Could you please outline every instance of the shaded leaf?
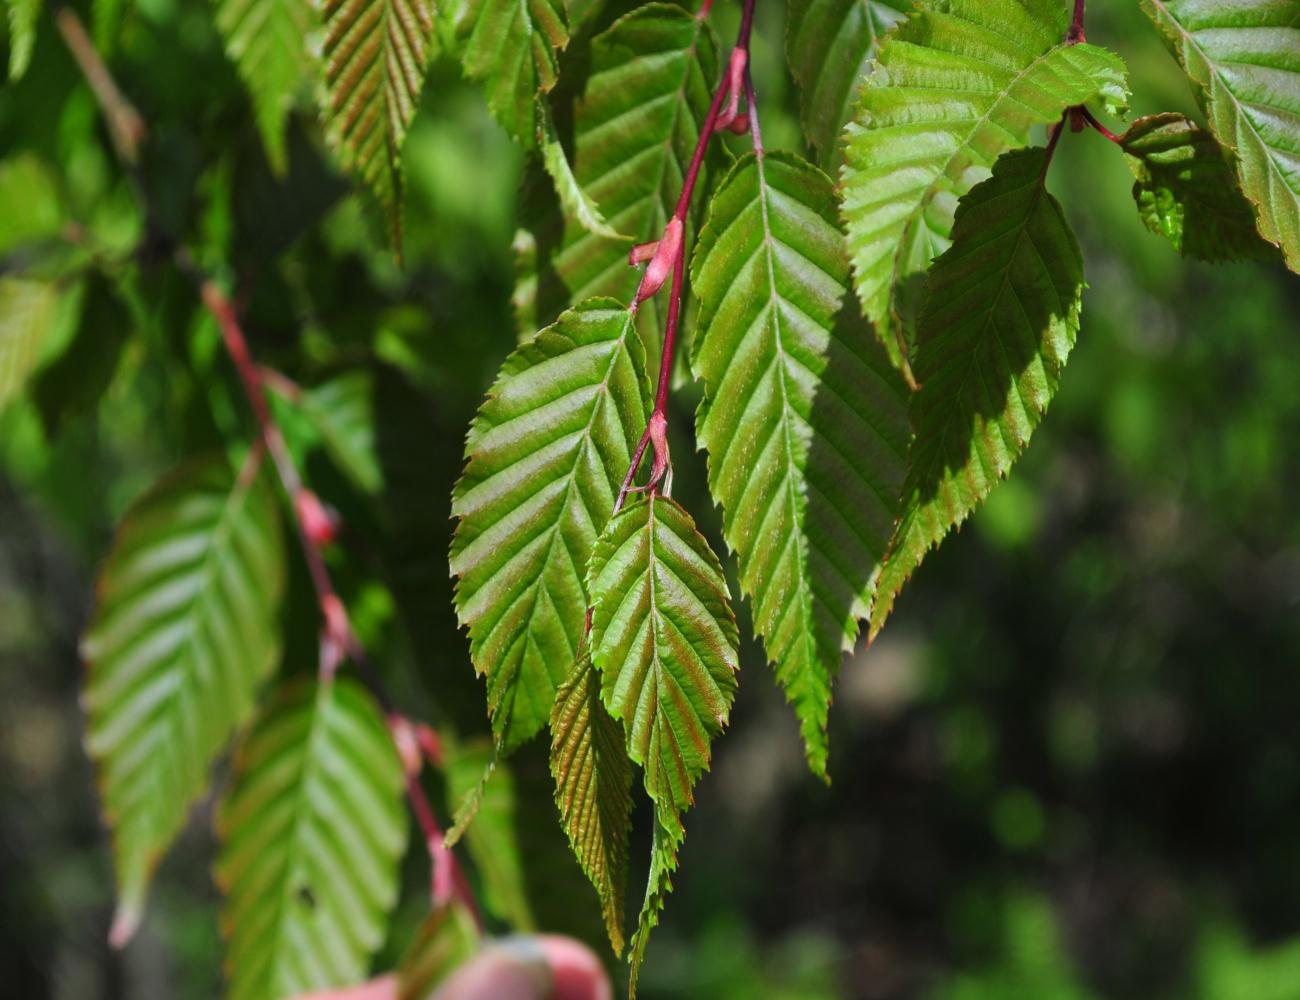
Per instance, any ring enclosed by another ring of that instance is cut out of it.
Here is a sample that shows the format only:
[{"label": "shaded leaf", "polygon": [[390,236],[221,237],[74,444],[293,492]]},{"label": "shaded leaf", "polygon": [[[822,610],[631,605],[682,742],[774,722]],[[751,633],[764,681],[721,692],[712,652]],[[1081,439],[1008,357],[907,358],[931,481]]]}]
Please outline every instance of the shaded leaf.
[{"label": "shaded leaf", "polygon": [[23,153],[0,162],[0,253],[6,254],[23,246],[58,236],[65,217],[63,202],[55,177],[48,167],[35,155]]},{"label": "shaded leaf", "polygon": [[828,171],[842,159],[838,146],[842,129],[851,116],[851,106],[875,55],[880,37],[901,20],[911,4],[910,0],[792,0],[789,6],[785,48],[790,69],[800,88],[800,105],[804,134],[818,152],[818,162]]},{"label": "shaded leaf", "polygon": [[573,665],[584,628],[587,600],[581,575],[601,526],[605,525],[649,412],[650,393],[642,348],[627,310],[611,299],[592,299],[570,310],[509,357],[470,429],[466,447],[467,465],[453,495],[453,514],[458,520],[451,552],[451,570],[457,576],[456,605],[461,623],[469,626],[472,659],[479,673],[487,675],[489,708],[498,744],[508,751],[536,733],[549,721],[556,690]]},{"label": "shaded leaf", "polygon": [[571,219],[588,232],[599,237],[615,240],[623,239],[622,235],[609,226],[598,206],[578,183],[567,155],[556,132],[554,121],[545,99],[539,98],[539,139],[544,167],[554,183],[554,187],[566,218]]},{"label": "shaded leaf", "polygon": [[97,767],[102,808],[111,833],[119,899],[112,937],[118,944],[129,938],[140,920],[149,879],[162,855],[183,826],[189,809],[207,788],[210,765],[251,712],[256,691],[275,666],[279,654],[278,605],[283,586],[284,554],[275,497],[266,474],[236,478],[221,456],[189,462],[162,480],[127,512],[97,581],[98,603],[81,647],[87,668],[83,698],[87,719],[87,747]]},{"label": "shaded leaf", "polygon": [[1300,135],[1300,5],[1293,0],[1235,0],[1231,3],[1215,3],[1204,0],[1142,0],[1142,5],[1189,77],[1214,135],[1231,154],[1244,193],[1255,206],[1260,233],[1268,241],[1280,244],[1288,268],[1300,272]]},{"label": "shaded leaf", "polygon": [[952,0],[947,4],[923,6],[883,42],[847,132],[843,186],[843,209],[858,296],[896,363],[904,361],[917,302],[915,285],[933,257],[946,248],[953,201],[977,183],[1001,152],[1028,144],[1030,127],[1057,122],[1066,108],[1100,98],[1117,107],[1126,101],[1126,73],[1121,59],[1104,49],[1087,44],[1069,45],[1062,42],[1068,25],[1067,5],[1056,0]]},{"label": "shaded leaf", "polygon": [[1167,238],[1181,254],[1213,262],[1238,259],[1277,259],[1277,248],[1263,241],[1257,233],[1253,210],[1241,190],[1234,173],[1215,137],[1181,114],[1169,113],[1139,119],[1121,137],[1126,159],[1136,179],[1133,191],[1139,214],[1148,229]]},{"label": "shaded leaf", "polygon": [[472,916],[464,906],[454,901],[430,913],[421,924],[399,967],[397,1000],[429,1000],[447,977],[472,957],[480,947],[481,938]]},{"label": "shaded leaf", "polygon": [[901,519],[880,577],[869,632],[879,633],[899,591],[926,553],[976,508],[1022,453],[1058,386],[1060,374],[1077,335],[1083,275],[1079,248],[1057,202],[1044,188],[1045,150],[1033,148],[1006,154],[996,163],[991,178],[969,192],[958,209],[951,248],[935,262],[929,276],[929,294],[919,324],[915,372],[922,385],[911,401],[911,419],[915,435],[909,461]]},{"label": "shaded leaf", "polygon": [[824,776],[831,683],[867,612],[877,570],[893,530],[907,447],[906,388],[852,306],[842,310],[850,277],[832,183],[821,171],[792,154],[743,156],[716,190],[692,265],[692,287],[701,303],[691,366],[706,388],[697,418],[698,440],[709,451],[709,490],[723,509],[724,538],[738,554],[741,590],[752,599],[755,628],[798,715],[812,770]]},{"label": "shaded leaf", "polygon": [[383,716],[371,695],[354,680],[343,677],[328,683],[298,683],[280,692],[238,749],[233,786],[221,804],[215,824],[222,843],[214,877],[225,897],[220,922],[227,941],[225,967],[231,1000],[276,1000],[305,992],[361,982],[387,931],[387,918],[398,894],[398,867],[407,839],[403,773]]},{"label": "shaded leaf", "polygon": [[234,63],[250,95],[256,120],[270,164],[277,173],[283,174],[287,168],[285,123],[295,95],[304,79],[310,61],[307,37],[318,25],[310,0],[215,0],[215,21],[229,57]]},{"label": "shaded leaf", "polygon": [[400,252],[402,184],[401,148],[408,127],[418,105],[428,62],[433,55],[433,0],[321,0],[324,31],[322,60],[325,96],[322,106],[327,139],[346,168],[369,186],[389,215],[394,242]]},{"label": "shaded leaf", "polygon": [[592,662],[589,649],[585,644],[570,674],[558,690],[551,720],[551,769],[555,782],[555,798],[566,834],[582,868],[599,894],[606,928],[613,951],[620,955],[624,944],[625,886],[627,875],[627,843],[632,804],[630,794],[632,774],[621,726],[609,715],[600,699],[600,678]]}]

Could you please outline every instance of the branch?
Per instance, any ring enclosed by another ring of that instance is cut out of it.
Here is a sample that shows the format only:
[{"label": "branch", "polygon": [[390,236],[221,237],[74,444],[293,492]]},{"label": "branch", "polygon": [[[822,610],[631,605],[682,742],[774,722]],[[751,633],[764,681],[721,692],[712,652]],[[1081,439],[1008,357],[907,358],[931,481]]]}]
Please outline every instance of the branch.
[{"label": "branch", "polygon": [[[671,272],[668,307],[653,411],[636,449],[613,508],[613,514],[621,510],[630,491],[655,490],[662,480],[671,485],[671,460],[667,443],[667,407],[684,287],[685,254],[684,239],[686,219],[710,140],[717,131],[749,131],[761,156],[761,141],[749,72],[749,48],[756,0],[744,0],[741,23],[727,68],[714,93],[687,170],[675,209],[659,240],[633,247],[629,257],[630,264],[650,260],[628,310],[634,315],[640,303],[658,292]],[[650,478],[643,486],[632,485],[646,451],[651,445],[655,453]],[[747,97],[748,110],[743,113],[738,109],[742,93]],[[706,3],[699,16],[705,16],[710,5]]]},{"label": "branch", "polygon": [[255,448],[265,445],[291,505],[296,532],[315,589],[323,621],[319,670],[321,682],[330,682],[343,658],[349,658],[385,713],[388,729],[402,763],[409,805],[422,831],[431,860],[432,900],[435,908],[458,898],[482,924],[470,886],[453,853],[445,847],[443,834],[419,778],[425,757],[432,762],[439,750],[436,737],[428,727],[416,725],[399,713],[377,675],[337,593],[321,551],[333,538],[336,528],[334,517],[326,512],[317,495],[305,486],[265,397],[263,370],[254,361],[232,302],[216,281],[199,267],[188,251],[161,223],[138,174],[139,152],[147,131],[140,115],[118,88],[76,13],[64,6],[55,14],[57,26],[92,90],[105,117],[117,156],[131,181],[137,203],[152,239],[169,252],[177,268],[193,281],[203,305],[217,323],[228,355],[236,368],[246,399],[259,428]]},{"label": "branch", "polygon": [[1065,40],[1071,45],[1086,42],[1084,27],[1085,0],[1075,0],[1072,20]]}]

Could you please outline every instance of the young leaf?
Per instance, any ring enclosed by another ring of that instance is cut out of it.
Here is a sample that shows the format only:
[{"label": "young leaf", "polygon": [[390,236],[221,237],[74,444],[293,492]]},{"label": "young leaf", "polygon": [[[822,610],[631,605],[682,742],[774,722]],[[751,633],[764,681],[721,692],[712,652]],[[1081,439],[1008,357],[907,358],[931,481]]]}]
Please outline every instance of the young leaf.
[{"label": "young leaf", "polygon": [[36,27],[43,4],[41,0],[5,0],[8,10],[9,32],[9,80],[18,81],[25,73],[30,64],[35,41]]},{"label": "young leaf", "polygon": [[227,942],[225,965],[231,1000],[277,1000],[309,991],[355,984],[365,978],[371,958],[385,938],[388,914],[397,898],[399,863],[407,841],[403,772],[382,715],[372,696],[354,680],[341,678],[329,683],[299,683],[283,689],[259,720],[236,754],[234,785],[221,804],[215,824],[222,843],[214,877],[225,898],[220,925]]},{"label": "young leaf", "polygon": [[481,939],[473,917],[463,905],[454,901],[433,911],[421,924],[399,967],[396,1000],[429,1000],[442,983],[458,968],[472,957],[480,947]]},{"label": "young leaf", "polygon": [[1058,0],[952,0],[944,5],[928,3],[881,43],[875,66],[862,92],[854,121],[848,127],[843,179],[843,209],[859,298],[897,364],[905,361],[916,284],[931,259],[947,245],[947,219],[954,199],[968,190],[1003,151],[1028,145],[1030,126],[1058,121],[1065,109],[1101,97],[1114,106],[1124,104],[1127,78],[1122,61],[1108,50],[1085,44],[1065,45],[1068,6]]},{"label": "young leaf", "polygon": [[309,0],[216,0],[215,20],[227,53],[235,65],[248,90],[269,163],[277,173],[283,174],[287,167],[284,126],[293,98],[304,78],[309,62],[307,35],[316,28],[316,15]]},{"label": "young leaf", "polygon": [[840,158],[839,137],[851,113],[851,104],[876,53],[880,37],[901,20],[911,4],[909,0],[792,0],[789,6],[785,48],[790,69],[800,87],[800,108],[805,136],[818,152],[818,163],[830,171]]},{"label": "young leaf", "polygon": [[585,644],[571,673],[558,690],[550,725],[552,734],[551,769],[556,785],[555,796],[566,834],[585,874],[597,889],[611,946],[616,954],[621,954],[624,940],[625,899],[624,892],[627,873],[627,843],[632,803],[630,793],[632,775],[621,726],[609,715],[600,698],[600,678],[592,662],[589,648]]},{"label": "young leaf", "polygon": [[629,756],[643,767],[645,789],[663,811],[670,829],[680,831],[679,814],[691,805],[693,784],[710,762],[710,742],[725,726],[737,685],[738,635],[721,566],[687,512],[673,501],[653,494],[625,508],[608,523],[592,554],[587,576],[592,602],[591,656],[601,675],[601,698],[612,717],[623,722]]},{"label": "young leaf", "polygon": [[49,282],[19,278],[1,277],[0,282],[0,409],[22,389],[38,360],[41,344],[53,324],[58,298],[56,286]]},{"label": "young leaf", "polygon": [[591,299],[570,310],[509,357],[472,425],[466,445],[466,469],[453,494],[453,514],[458,520],[451,552],[451,570],[457,577],[456,604],[460,622],[469,626],[472,658],[479,673],[487,675],[489,707],[498,744],[507,752],[532,736],[549,721],[556,689],[572,667],[584,628],[587,600],[581,575],[600,527],[606,522],[649,412],[650,392],[642,349],[629,311],[610,299]]},{"label": "young leaf", "polygon": [[460,22],[462,32],[468,32],[462,56],[467,75],[486,84],[489,109],[509,134],[528,149],[537,145],[539,131],[537,95],[550,92],[558,78],[558,53],[568,44],[569,34],[563,4],[558,0],[467,0]]},{"label": "young leaf", "polygon": [[1251,205],[1244,196],[1231,167],[1213,136],[1181,114],[1167,113],[1139,119],[1121,137],[1128,164],[1136,179],[1133,193],[1142,221],[1152,232],[1164,235],[1183,255],[1213,262],[1240,259],[1278,259],[1277,248],[1259,238]]},{"label": "young leaf", "polygon": [[256,689],[274,668],[279,652],[278,605],[283,585],[284,555],[275,497],[266,474],[235,476],[222,457],[190,462],[162,480],[127,512],[97,581],[98,604],[81,648],[87,667],[83,700],[87,716],[87,747],[97,767],[102,806],[112,836],[119,900],[112,936],[118,944],[130,938],[142,914],[147,885],[159,859],[184,824],[190,806],[205,792],[210,764],[250,714]]},{"label": "young leaf", "polygon": [[971,513],[1021,454],[1058,386],[1060,374],[1077,334],[1083,275],[1079,248],[1057,202],[1044,188],[1045,150],[1033,148],[1004,154],[995,165],[991,177],[967,193],[957,211],[951,248],[935,262],[929,276],[929,294],[919,322],[915,372],[922,386],[912,399],[911,418],[915,434],[904,491],[902,515],[880,577],[870,624],[871,637],[879,633],[899,591],[929,549]]},{"label": "young leaf", "polygon": [[715,193],[692,265],[692,286],[701,303],[691,366],[706,388],[696,421],[700,444],[709,451],[709,487],[724,513],[723,534],[739,558],[741,590],[752,599],[755,628],[800,719],[810,767],[824,777],[831,682],[866,613],[877,570],[893,530],[907,447],[906,388],[852,306],[842,308],[850,279],[832,182],[820,170],[792,154],[748,154],[739,160]]},{"label": "young leaf", "polygon": [[[624,16],[591,42],[591,70],[584,96],[575,107],[574,177],[578,185],[604,213],[611,227],[641,243],[659,237],[672,213],[711,98],[711,88],[718,71],[717,42],[709,24],[677,6],[651,2]],[[628,242],[603,239],[548,205],[533,222],[534,263],[521,269],[514,297],[517,315],[525,329],[538,329],[575,301],[594,295],[610,295],[626,303],[634,294],[642,272],[627,265]],[[647,348],[658,345],[659,311],[646,301],[638,312],[638,324]],[[715,147],[706,168],[720,157]]]},{"label": "young leaf", "polygon": [[554,183],[556,193],[566,217],[571,219],[592,235],[620,241],[622,236],[608,224],[598,206],[577,181],[555,128],[552,114],[544,97],[538,97],[539,139],[544,167]]},{"label": "young leaf", "polygon": [[1207,116],[1210,130],[1232,154],[1243,192],[1255,206],[1262,237],[1281,246],[1288,268],[1300,272],[1300,139],[1300,12],[1294,0],[1238,0],[1232,3],[1209,3],[1204,0],[1142,0],[1142,4],[1194,85],[1196,95]]},{"label": "young leaf", "polygon": [[402,184],[401,148],[408,127],[418,105],[428,61],[433,57],[433,0],[321,0],[324,26],[323,69],[325,92],[323,108],[326,136],[345,167],[371,188],[389,216],[393,240],[400,253]]},{"label": "young leaf", "polygon": [[652,494],[615,515],[599,538],[587,573],[592,600],[591,656],[601,675],[601,699],[614,719],[622,720],[629,756],[644,768],[644,785],[655,804],[655,834],[647,892],[630,952],[632,998],[649,933],[656,924],[668,893],[684,833],[680,815],[692,802],[694,782],[710,763],[710,742],[726,725],[737,684],[738,633],[720,563],[686,512],[672,500]]}]

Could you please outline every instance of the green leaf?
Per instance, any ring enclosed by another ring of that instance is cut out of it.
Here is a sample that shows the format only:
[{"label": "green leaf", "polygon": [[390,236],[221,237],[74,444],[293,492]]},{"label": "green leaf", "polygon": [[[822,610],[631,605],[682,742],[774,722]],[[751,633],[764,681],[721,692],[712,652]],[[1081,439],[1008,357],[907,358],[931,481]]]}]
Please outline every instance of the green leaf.
[{"label": "green leaf", "polygon": [[1005,154],[995,166],[991,177],[963,197],[954,225],[952,246],[935,264],[929,275],[927,302],[919,323],[915,373],[922,386],[912,399],[911,418],[915,434],[904,492],[902,515],[879,581],[869,629],[872,638],[880,631],[898,593],[928,551],[976,508],[1021,454],[1057,388],[1062,369],[1077,335],[1083,275],[1080,250],[1059,205],[1044,187],[1045,150],[1034,148]]},{"label": "green leaf", "polygon": [[1114,106],[1124,104],[1127,78],[1122,61],[1110,51],[1086,44],[1068,45],[1062,41],[1068,25],[1068,6],[1058,0],[952,0],[944,5],[927,4],[884,40],[847,132],[846,162],[842,172],[844,214],[859,299],[897,364],[905,362],[919,282],[930,260],[947,246],[948,223],[955,199],[971,188],[1003,151],[1028,145],[1031,126],[1057,122],[1066,108],[1101,97]]},{"label": "green leaf", "polygon": [[1133,191],[1139,214],[1148,229],[1167,238],[1181,254],[1213,262],[1241,259],[1277,260],[1277,247],[1262,240],[1258,234],[1252,207],[1241,191],[1234,172],[1214,136],[1181,114],[1167,113],[1139,119],[1121,137],[1128,164],[1136,179]]},{"label": "green leaf", "polygon": [[54,283],[20,278],[0,277],[0,408],[4,407],[23,388],[39,357],[41,344],[53,325],[59,293]]},{"label": "green leaf", "polygon": [[624,892],[627,873],[627,844],[632,804],[630,794],[632,772],[625,747],[622,728],[608,713],[600,699],[600,678],[592,662],[589,647],[584,644],[572,671],[558,690],[550,727],[552,733],[551,770],[556,783],[555,796],[566,834],[583,870],[597,890],[611,946],[620,955],[624,944],[625,897]]},{"label": "green leaf", "polygon": [[478,672],[487,676],[489,708],[498,744],[507,752],[537,733],[549,720],[556,690],[573,665],[584,629],[587,600],[581,576],[600,527],[605,524],[649,413],[650,393],[642,348],[627,309],[610,299],[591,299],[573,308],[509,357],[470,429],[465,472],[454,491],[452,513],[458,520],[451,551],[451,570],[457,578],[456,605],[461,624],[469,625],[471,656]]},{"label": "green leaf", "polygon": [[129,13],[131,0],[92,0],[92,16],[93,36],[96,47],[105,58],[113,54],[124,21]]},{"label": "green leaf", "polygon": [[233,787],[220,806],[215,825],[222,843],[214,878],[225,897],[220,923],[227,942],[225,966],[231,1000],[277,1000],[312,990],[356,984],[366,976],[371,959],[386,937],[388,915],[397,898],[399,866],[407,838],[403,772],[384,719],[372,696],[354,680],[341,678],[328,683],[295,683],[279,693],[238,750]]},{"label": "green leaf", "polygon": [[453,901],[431,913],[422,923],[400,964],[398,972],[397,1000],[429,1000],[442,983],[458,968],[470,959],[479,950],[481,938],[473,917],[463,905]]},{"label": "green leaf", "polygon": [[6,0],[9,23],[9,80],[18,81],[25,73],[31,61],[35,40],[37,23],[43,4],[42,0]]},{"label": "green leaf", "polygon": [[800,719],[810,767],[824,777],[830,688],[844,651],[852,648],[895,522],[907,447],[906,388],[850,303],[845,309],[849,273],[832,181],[816,167],[788,153],[743,156],[717,189],[692,265],[692,287],[701,302],[691,367],[706,386],[696,423],[699,443],[709,451],[709,490],[723,508],[723,536],[739,558],[741,590],[752,599],[755,628]]},{"label": "green leaf", "polygon": [[[573,169],[576,183],[603,212],[611,227],[641,243],[659,237],[671,216],[710,101],[718,69],[717,41],[709,24],[673,4],[649,3],[626,15],[591,41],[591,72],[583,95],[574,109],[575,139]],[[521,267],[513,300],[520,323],[529,331],[549,322],[571,303],[593,295],[609,295],[623,302],[631,301],[642,272],[627,265],[628,242],[601,238],[546,203],[529,222],[533,260]],[[652,299],[638,309],[638,326],[648,351],[657,348],[661,326],[658,306]],[[721,160],[720,146],[714,142],[699,189],[707,190],[708,168]]]},{"label": "green leaf", "polygon": [[284,554],[275,497],[266,474],[235,476],[222,456],[189,462],[162,480],[127,512],[97,581],[98,604],[81,647],[87,670],[83,700],[87,716],[87,747],[97,767],[102,808],[112,836],[119,902],[112,935],[115,942],[125,942],[138,924],[152,871],[185,822],[188,811],[206,790],[210,765],[251,712],[258,687],[273,670],[279,655],[278,607],[284,579]]},{"label": "green leaf", "polygon": [[601,675],[601,698],[613,719],[622,720],[629,756],[643,767],[644,787],[655,803],[655,834],[647,892],[630,951],[630,995],[635,996],[637,979],[649,933],[658,922],[677,862],[676,853],[685,833],[679,816],[693,802],[693,784],[710,764],[710,743],[726,725],[737,686],[738,634],[721,565],[685,510],[671,500],[652,493],[614,516],[599,539],[587,572],[592,599],[591,656]]},{"label": "green leaf", "polygon": [[539,140],[544,168],[553,181],[556,193],[566,217],[571,219],[588,232],[598,237],[615,240],[624,239],[622,235],[610,227],[597,205],[579,184],[556,130],[552,114],[544,97],[538,97]]},{"label": "green leaf", "polygon": [[514,778],[509,767],[497,758],[491,745],[484,741],[471,741],[464,744],[448,743],[445,769],[448,796],[455,814],[466,817],[458,820],[469,852],[482,879],[482,899],[486,911],[522,932],[535,930],[536,923],[525,884],[523,852],[521,848],[517,820],[517,799]]},{"label": "green leaf", "polygon": [[1293,0],[1237,0],[1231,3],[1216,3],[1205,0],[1142,0],[1142,4],[1194,85],[1196,96],[1207,116],[1210,129],[1232,156],[1243,191],[1255,207],[1262,237],[1280,245],[1288,268],[1300,272],[1300,6]]},{"label": "green leaf", "polygon": [[433,0],[322,0],[324,34],[322,58],[325,96],[322,106],[327,139],[345,167],[371,188],[389,216],[393,240],[400,254],[402,185],[401,146],[420,99],[426,67],[434,52]]},{"label": "green leaf", "polygon": [[215,23],[222,37],[227,54],[235,65],[248,90],[269,163],[277,173],[283,174],[287,168],[285,121],[310,62],[307,37],[317,27],[315,13],[310,0],[215,0]]},{"label": "green leaf", "polygon": [[65,207],[54,175],[42,160],[30,153],[23,153],[0,162],[0,253],[5,254],[28,245],[57,237],[65,219]]},{"label": "green leaf", "polygon": [[462,56],[466,74],[485,83],[489,108],[494,116],[512,137],[527,148],[535,147],[539,138],[538,95],[551,91],[559,76],[558,52],[568,44],[569,34],[563,3],[559,0],[467,0],[459,25],[465,40]]},{"label": "green leaf", "polygon": [[693,784],[710,763],[710,742],[725,726],[737,686],[738,634],[721,565],[687,512],[672,500],[654,494],[623,509],[605,528],[592,554],[587,577],[592,603],[591,656],[601,675],[601,698],[612,717],[623,722],[629,756],[644,769],[644,783],[649,796],[665,810],[670,829],[680,828],[679,814],[691,805]]},{"label": "green leaf", "polygon": [[880,37],[901,20],[911,3],[907,0],[791,0],[786,35],[786,57],[801,92],[800,107],[804,133],[818,153],[818,162],[829,171],[842,159],[838,141],[844,126],[851,116],[851,105],[875,56]]},{"label": "green leaf", "polygon": [[320,434],[325,448],[338,466],[362,492],[372,495],[379,494],[385,485],[375,438],[376,423],[373,373],[366,370],[353,370],[306,390],[299,399],[301,407]]}]

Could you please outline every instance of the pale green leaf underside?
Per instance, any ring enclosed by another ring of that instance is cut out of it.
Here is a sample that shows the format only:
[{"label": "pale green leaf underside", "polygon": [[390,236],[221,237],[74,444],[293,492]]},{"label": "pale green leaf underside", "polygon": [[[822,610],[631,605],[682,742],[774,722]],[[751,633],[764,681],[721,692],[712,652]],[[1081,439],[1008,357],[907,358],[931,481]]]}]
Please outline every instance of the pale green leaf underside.
[{"label": "pale green leaf underside", "polygon": [[844,216],[859,298],[896,362],[904,356],[913,304],[906,301],[927,264],[926,251],[946,246],[945,201],[970,189],[1003,151],[1028,145],[1031,126],[1056,122],[1067,107],[1099,98],[1122,106],[1127,91],[1123,62],[1109,51],[1086,44],[1071,46],[1062,42],[1068,23],[1067,5],[1057,0],[953,0],[941,9],[926,8],[914,14],[882,43],[847,132],[846,162],[842,172]]},{"label": "pale green leaf underside", "polygon": [[1300,4],[1294,0],[1143,0],[1143,5],[1193,83],[1212,132],[1232,154],[1243,191],[1255,207],[1262,237],[1281,246],[1288,268],[1300,272]]},{"label": "pale green leaf underside", "polygon": [[1045,151],[1034,148],[1005,154],[996,164],[991,177],[968,193],[958,209],[951,248],[936,261],[930,273],[927,302],[919,322],[915,369],[920,386],[911,403],[911,420],[915,434],[904,491],[902,516],[881,575],[870,626],[873,637],[881,629],[901,588],[927,552],[976,508],[1022,453],[1057,388],[1061,371],[1077,335],[1083,275],[1079,248],[1058,204],[1044,188]]},{"label": "pale green leaf underside", "polygon": [[[718,70],[717,43],[711,26],[677,6],[651,2],[624,16],[591,42],[591,71],[584,94],[575,107],[574,177],[583,191],[598,205],[612,228],[640,242],[658,238],[671,215],[708,106]],[[523,235],[530,247],[520,260],[514,297],[517,319],[526,331],[549,322],[571,303],[595,295],[608,295],[626,303],[632,299],[642,272],[627,265],[628,242],[603,239],[548,205],[537,218],[526,220],[532,231]],[[649,354],[658,349],[662,317],[656,300],[649,300],[638,310],[638,327]],[[699,187],[707,190],[709,167],[722,156],[715,143]]]},{"label": "pale green leaf underside", "polygon": [[623,236],[609,225],[599,207],[578,182],[556,130],[552,114],[544,97],[538,97],[538,114],[540,122],[539,141],[543,165],[552,180],[565,217],[570,219],[592,235],[606,239],[622,240]]},{"label": "pale green leaf underside", "polygon": [[627,875],[627,842],[632,804],[630,793],[632,774],[621,726],[609,715],[600,698],[600,677],[592,662],[588,648],[584,647],[573,669],[559,689],[551,722],[551,771],[556,783],[555,798],[567,836],[585,874],[597,889],[610,942],[616,954],[620,954],[624,944],[625,886]]},{"label": "pale green leaf underside", "polygon": [[1278,259],[1277,246],[1265,242],[1257,233],[1254,213],[1217,141],[1210,133],[1180,114],[1169,113],[1139,119],[1123,135],[1121,144],[1136,180],[1133,191],[1139,214],[1148,229],[1167,238],[1181,254],[1213,262],[1238,259]]},{"label": "pale green leaf underside", "polygon": [[845,308],[849,272],[832,183],[819,169],[790,153],[743,156],[717,189],[693,259],[692,286],[701,303],[691,366],[706,388],[696,422],[699,443],[708,450],[709,490],[723,509],[724,536],[739,558],[741,590],[752,599],[754,624],[800,721],[811,767],[824,776],[831,685],[844,650],[852,647],[894,525],[908,439],[905,386],[851,304]]},{"label": "pale green leaf underside", "polygon": [[881,36],[901,20],[912,3],[908,0],[790,0],[785,46],[787,60],[800,89],[800,109],[805,136],[818,152],[818,162],[829,171],[840,160],[839,139],[844,126],[851,116],[851,107],[877,49]]},{"label": "pale green leaf underside", "polygon": [[353,985],[366,977],[372,957],[385,939],[389,913],[397,899],[399,864],[407,839],[403,773],[382,715],[371,694],[350,678],[323,684],[297,683],[278,694],[238,750],[233,787],[220,806],[215,826],[222,843],[214,877],[224,896],[220,925],[226,940],[225,966],[230,1000],[278,1000],[314,990]]},{"label": "pale green leaf underside", "polygon": [[607,525],[593,551],[587,577],[592,605],[592,658],[601,675],[601,698],[612,717],[622,721],[630,757],[643,767],[645,788],[672,825],[692,802],[692,786],[710,762],[710,742],[725,726],[737,685],[738,635],[721,566],[689,515],[675,501],[654,494],[625,508]]},{"label": "pale green leaf underside", "polygon": [[316,27],[316,14],[309,0],[215,0],[215,20],[229,57],[234,63],[248,91],[268,159],[273,168],[282,173],[287,166],[284,126],[294,98],[309,66],[308,36]]},{"label": "pale green leaf underside", "polygon": [[320,0],[324,27],[322,63],[325,92],[322,104],[326,135],[344,166],[372,190],[388,214],[395,244],[400,248],[400,224],[402,191],[401,146],[419,101],[427,64],[432,55],[434,6],[432,0]]},{"label": "pale green leaf underside", "polygon": [[22,278],[2,277],[0,281],[0,409],[21,391],[40,356],[40,347],[54,322],[59,293],[53,283]]},{"label": "pale green leaf underside", "polygon": [[551,91],[559,76],[558,52],[568,44],[569,34],[562,0],[467,0],[459,24],[465,38],[462,59],[467,75],[485,84],[489,109],[510,135],[527,148],[533,148],[538,140],[537,96]]},{"label": "pale green leaf underside", "polygon": [[148,881],[160,857],[184,825],[189,808],[206,791],[210,765],[251,712],[258,687],[275,666],[279,653],[278,605],[284,578],[284,553],[274,494],[264,472],[250,481],[237,480],[222,457],[189,463],[164,479],[130,509],[97,581],[98,605],[81,646],[87,669],[83,701],[87,715],[87,747],[97,767],[102,806],[112,837],[120,902],[113,935],[119,942],[130,936],[141,915]]},{"label": "pale green leaf underside", "polygon": [[472,914],[459,902],[452,901],[429,914],[421,924],[398,969],[397,1000],[430,1000],[441,984],[458,968],[472,957],[480,946],[481,938]]},{"label": "pale green leaf underside", "polygon": [[9,79],[14,82],[22,77],[30,64],[35,41],[37,23],[43,4],[43,0],[6,0],[9,26]]},{"label": "pale green leaf underside", "polygon": [[478,671],[487,676],[489,708],[497,741],[507,751],[537,733],[549,720],[556,690],[575,662],[584,627],[587,602],[582,575],[597,536],[612,512],[614,500],[648,415],[650,393],[642,348],[627,310],[611,299],[591,299],[572,309],[509,357],[470,429],[466,469],[454,492],[452,513],[458,520],[451,552],[451,570],[457,576],[456,605],[461,623],[469,626],[472,659]]}]

